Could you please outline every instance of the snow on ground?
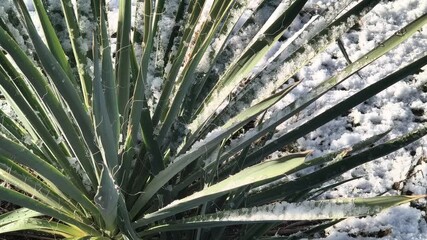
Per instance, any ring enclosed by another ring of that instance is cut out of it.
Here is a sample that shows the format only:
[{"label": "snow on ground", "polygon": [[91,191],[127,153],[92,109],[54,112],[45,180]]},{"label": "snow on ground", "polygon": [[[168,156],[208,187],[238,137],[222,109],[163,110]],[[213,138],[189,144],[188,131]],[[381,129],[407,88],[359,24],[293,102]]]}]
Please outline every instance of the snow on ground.
[{"label": "snow on ground", "polygon": [[[401,135],[419,127],[423,122],[427,122],[427,71],[416,76],[399,82],[349,112],[347,116],[339,117],[305,137],[297,141],[300,149],[312,149],[315,156],[349,146],[368,137],[391,129],[390,138]],[[357,196],[364,197],[382,194],[398,194],[402,193],[426,194],[427,180],[427,137],[399,151],[345,173],[342,179],[357,176],[363,177],[347,183],[323,195],[326,198],[349,197]],[[424,203],[420,201],[418,209],[408,204],[390,209],[372,217],[347,219],[328,229],[325,238],[331,240],[356,238],[359,239],[371,239],[379,237],[386,239],[427,239],[427,228]],[[342,39],[351,60],[355,60],[376,46],[410,21],[427,12],[427,0],[396,0],[381,3],[359,22],[361,28],[348,32]],[[301,115],[314,116],[361,89],[377,81],[388,74],[423,55],[427,50],[427,29],[425,28],[403,44],[365,68],[355,75],[322,97]],[[298,76],[304,80],[293,93],[282,101],[290,101],[312,88],[335,73],[337,69],[341,69],[347,64],[337,45],[328,48],[326,52],[317,57],[310,65],[302,69]],[[306,6],[311,9],[325,9],[330,6],[331,0],[311,0]],[[110,17],[117,18],[118,1],[109,0]],[[393,190],[392,185],[398,182],[398,190]],[[295,26],[304,25],[296,22]]]},{"label": "snow on ground", "polygon": [[[315,149],[314,155],[341,149],[368,137],[385,131],[391,128],[390,138],[396,137],[419,127],[422,122],[427,122],[427,91],[425,87],[427,75],[425,72],[417,76],[399,82],[349,112],[348,116],[340,117],[311,133],[306,137],[297,141],[301,149]],[[327,193],[323,197],[330,198],[360,196],[364,197],[373,196],[384,193],[399,194],[400,192],[392,189],[393,184],[407,178],[408,171],[422,158],[427,161],[427,136],[419,141],[399,151],[350,171],[342,175],[345,179],[356,176],[363,176],[362,178],[345,184]],[[360,219],[354,218],[346,220],[327,230],[328,239],[348,239],[355,236],[359,239],[367,239],[377,236],[382,236],[386,239],[427,239],[427,227],[425,217],[425,205],[421,205],[424,211],[413,208],[408,204],[385,211],[377,216]],[[414,19],[427,12],[427,0],[397,0],[378,4],[360,23],[360,30],[347,33],[342,39],[350,57],[354,61]],[[359,72],[360,77],[355,75],[318,100],[305,114],[316,115],[341,100],[384,77],[395,70],[422,56],[427,50],[427,27],[403,44]],[[304,80],[296,92],[303,93],[331,75],[347,64],[337,45],[329,48],[308,66],[299,73],[299,77]],[[412,175],[404,186],[403,193],[426,194],[427,180],[427,165],[424,160],[412,171]],[[310,2],[313,7],[326,7],[328,0]]]},{"label": "snow on ground", "polygon": [[383,212],[374,217],[369,217],[358,219],[351,219],[338,223],[336,226],[329,230],[329,236],[325,239],[344,240],[357,236],[357,239],[377,239],[382,236],[386,239],[413,240],[411,239],[426,239],[427,233],[427,225],[423,214],[418,210],[409,206],[399,206],[387,211]]}]

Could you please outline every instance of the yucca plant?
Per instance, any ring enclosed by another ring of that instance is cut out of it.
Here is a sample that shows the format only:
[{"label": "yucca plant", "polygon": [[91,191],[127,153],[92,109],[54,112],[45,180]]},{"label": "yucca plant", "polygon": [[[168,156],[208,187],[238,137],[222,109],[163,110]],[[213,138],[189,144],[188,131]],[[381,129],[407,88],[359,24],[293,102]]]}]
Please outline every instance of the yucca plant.
[{"label": "yucca plant", "polygon": [[[0,2],[0,80],[1,92],[14,113],[0,112],[1,124],[0,147],[0,179],[10,187],[0,186],[0,199],[20,207],[0,215],[0,234],[21,231],[25,234],[48,233],[43,238],[93,239],[229,239],[275,238],[270,232],[281,225],[290,229],[288,237],[309,236],[347,217],[371,215],[389,207],[415,200],[424,196],[382,196],[370,198],[318,199],[320,194],[351,179],[328,185],[324,184],[355,167],[390,153],[424,136],[427,132],[427,125],[398,138],[378,143],[388,132],[373,136],[351,147],[306,161],[307,152],[291,153],[265,160],[269,155],[290,145],[295,141],[395,83],[419,71],[427,62],[427,54],[306,121],[300,120],[286,132],[275,133],[276,127],[290,119],[335,86],[412,36],[427,23],[427,15],[422,15],[369,52],[285,107],[278,109],[273,107],[299,84],[295,74],[328,46],[333,44],[361,18],[381,1],[377,0],[363,0],[354,6],[351,0],[339,1],[328,11],[312,17],[302,28],[284,41],[282,37],[292,22],[302,14],[307,0],[283,1],[279,3],[268,1],[233,1],[211,0],[169,1],[136,1],[136,8],[130,1],[120,0],[117,32],[110,32],[106,8],[104,0],[80,1],[32,1],[42,28],[37,30],[23,0]],[[241,52],[232,54],[230,40],[248,26],[252,26],[252,34]],[[271,9],[269,19],[250,20],[259,12]],[[281,76],[264,81],[263,74],[272,74],[281,68]],[[132,12],[136,14],[132,28]]]}]

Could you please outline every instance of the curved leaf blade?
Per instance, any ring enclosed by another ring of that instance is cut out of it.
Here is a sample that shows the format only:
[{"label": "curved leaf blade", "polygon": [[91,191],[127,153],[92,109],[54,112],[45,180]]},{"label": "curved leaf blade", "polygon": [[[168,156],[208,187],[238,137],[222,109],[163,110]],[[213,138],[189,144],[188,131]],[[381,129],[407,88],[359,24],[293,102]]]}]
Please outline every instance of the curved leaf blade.
[{"label": "curved leaf blade", "polygon": [[137,220],[134,224],[135,227],[140,227],[156,220],[170,216],[189,209],[200,205],[239,188],[249,185],[267,181],[283,175],[295,168],[303,164],[305,157],[298,157],[289,159],[287,156],[273,160],[269,160],[245,169],[234,175],[229,177],[226,179],[180,200],[175,201],[154,213],[145,215],[142,219]]}]

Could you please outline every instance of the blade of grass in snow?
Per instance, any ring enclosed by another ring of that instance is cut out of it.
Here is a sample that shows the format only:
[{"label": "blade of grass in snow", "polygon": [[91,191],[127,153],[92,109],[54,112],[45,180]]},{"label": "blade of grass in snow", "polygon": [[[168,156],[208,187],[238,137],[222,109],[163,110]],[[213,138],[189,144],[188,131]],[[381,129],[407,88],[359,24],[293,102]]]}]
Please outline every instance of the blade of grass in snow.
[{"label": "blade of grass in snow", "polygon": [[193,229],[203,227],[213,227],[234,225],[247,223],[291,221],[302,220],[316,220],[335,219],[351,217],[357,217],[375,214],[384,209],[421,198],[426,197],[423,195],[417,195],[415,196],[393,196],[368,198],[340,199],[332,200],[310,201],[299,203],[289,203],[285,202],[268,204],[263,206],[251,208],[245,208],[236,210],[220,212],[188,219],[184,219],[173,224],[169,224],[153,227],[148,230],[143,232],[141,236],[151,235],[160,231],[176,231],[184,229]]},{"label": "blade of grass in snow", "polygon": [[[52,25],[51,21],[50,21],[45,8],[41,0],[35,0],[34,3],[35,8],[39,16],[46,40],[50,50],[66,73],[68,77],[72,80],[74,85],[77,86],[77,83],[73,76],[72,71],[64,51]],[[22,5],[22,1],[20,0],[20,1]]]},{"label": "blade of grass in snow", "polygon": [[[14,44],[6,37],[4,41],[0,41],[0,45],[4,47],[14,59],[16,63],[24,68],[24,73],[34,86],[39,95],[44,96],[46,104],[51,108],[52,114],[56,117],[58,122],[62,125],[62,130],[69,142],[72,142],[72,146],[77,148],[74,152],[79,155],[79,159],[82,164],[87,170],[93,184],[97,183],[93,177],[95,165],[89,157],[85,154],[87,151],[83,145],[82,140],[79,133],[74,130],[75,128],[63,108],[50,89],[46,87],[45,79],[41,74],[25,55],[19,47]],[[61,93],[68,104],[81,130],[81,132],[90,148],[96,160],[99,160],[99,151],[93,141],[93,130],[90,126],[90,119],[76,91],[73,87],[70,81],[56,60],[49,51],[42,41],[35,28],[24,5],[22,9],[27,23],[27,27],[40,59],[46,70],[55,84],[55,86]],[[0,29],[0,36],[3,33]]]},{"label": "blade of grass in snow", "polygon": [[253,195],[248,197],[248,205],[255,205],[273,201],[276,199],[281,199],[293,193],[318,186],[324,182],[337,176],[355,167],[378,158],[384,156],[405,146],[419,139],[427,134],[427,126],[425,126],[420,128],[405,135],[391,140],[383,144],[378,145],[355,155],[346,158],[302,177],[296,182],[291,181],[278,186],[272,187],[267,190],[259,192]]},{"label": "blade of grass in snow", "polygon": [[88,65],[86,57],[86,53],[84,51],[83,41],[73,7],[71,0],[63,0],[61,2],[63,11],[67,25],[73,51],[77,66],[78,74],[79,74],[82,93],[84,100],[84,104],[86,108],[90,107],[91,92],[92,86],[90,77],[87,71],[86,66]]},{"label": "blade of grass in snow", "polygon": [[177,201],[173,202],[165,207],[153,213],[145,215],[142,219],[138,220],[134,223],[136,227],[141,227],[162,218],[167,217],[200,205],[241,187],[265,181],[285,174],[292,169],[297,167],[303,163],[305,158],[304,157],[294,158],[295,159],[281,158],[267,161],[245,169],[238,173],[218,183],[208,187],[199,192]]},{"label": "blade of grass in snow", "polygon": [[290,142],[297,139],[329,121],[337,117],[344,112],[356,106],[362,102],[377,94],[402,79],[410,75],[418,73],[422,67],[427,64],[427,55],[416,61],[369,86],[334,106],[293,130],[288,132],[274,141],[267,144],[257,151],[249,155],[247,159],[247,163],[255,162],[273,152],[280,146],[288,141]]},{"label": "blade of grass in snow", "polygon": [[0,71],[0,84],[5,92],[12,97],[10,97],[14,101],[25,116],[32,123],[31,125],[38,133],[38,134],[45,143],[49,149],[56,158],[57,164],[59,164],[62,168],[76,185],[82,190],[84,190],[84,187],[79,180],[79,177],[75,170],[71,168],[70,164],[67,159],[67,156],[62,151],[57,143],[55,139],[53,139],[49,132],[41,121],[25,100],[26,99],[22,99],[22,96],[18,94],[14,94],[16,91],[12,85]]},{"label": "blade of grass in snow", "polygon": [[[222,158],[226,159],[251,143],[273,129],[281,123],[297,113],[313,102],[333,87],[340,83],[359,70],[386,53],[407,39],[424,26],[427,22],[427,13],[413,21],[382,43],[376,48],[372,50],[344,69],[337,75],[323,82],[314,89],[302,97],[293,102],[280,111],[275,113],[270,119],[267,119],[263,125],[262,129],[259,129],[250,131],[236,143],[231,146],[223,154]],[[405,34],[401,35],[401,31],[405,30]]]},{"label": "blade of grass in snow", "polygon": [[182,104],[193,82],[193,75],[196,68],[207,49],[211,41],[220,25],[221,22],[224,18],[232,5],[232,3],[230,2],[225,1],[220,4],[220,2],[214,2],[211,11],[209,12],[209,16],[202,16],[207,19],[199,22],[200,26],[196,24],[196,32],[191,39],[190,45],[184,60],[184,66],[183,71],[177,80],[178,86],[172,102],[166,114],[158,135],[158,142],[162,143],[181,109]]},{"label": "blade of grass in snow", "polygon": [[[117,77],[116,77],[118,89],[118,101],[119,113],[122,119],[122,123],[127,121],[125,110],[128,103],[129,105],[130,87],[130,55],[129,48],[131,47],[130,43],[130,39],[131,17],[131,1],[120,1],[119,12],[118,24],[117,35],[118,40],[116,52],[117,56],[116,69]],[[124,134],[125,129],[123,129],[121,134]]]},{"label": "blade of grass in snow", "polygon": [[[271,48],[275,42],[277,42],[285,30],[291,23],[305,4],[307,0],[298,0],[288,7],[284,2],[277,8],[273,14],[274,18],[270,18],[268,22],[263,27],[245,49],[239,58],[233,62],[226,72],[217,83],[204,102],[204,103],[197,112],[198,116],[189,127],[192,132],[196,132],[199,127],[204,124],[208,117],[214,113],[231,92],[243,78],[247,76],[258,63]],[[209,106],[208,108],[204,108],[205,105]]]},{"label": "blade of grass in snow", "polygon": [[155,193],[173,177],[205,152],[210,150],[219,144],[225,138],[235,131],[240,128],[263,112],[285,96],[291,88],[291,87],[281,91],[262,102],[244,111],[232,119],[221,129],[200,143],[193,145],[192,149],[188,152],[186,154],[180,155],[165,169],[157,174],[146,188],[144,194],[140,195],[130,212],[132,216],[136,216],[140,209],[144,207]]}]

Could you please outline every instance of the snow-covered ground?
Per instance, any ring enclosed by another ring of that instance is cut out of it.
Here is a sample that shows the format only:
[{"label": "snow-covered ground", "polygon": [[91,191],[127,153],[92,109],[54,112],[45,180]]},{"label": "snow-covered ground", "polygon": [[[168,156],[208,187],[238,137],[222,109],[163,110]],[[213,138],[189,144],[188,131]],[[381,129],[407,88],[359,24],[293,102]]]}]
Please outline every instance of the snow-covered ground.
[{"label": "snow-covered ground", "polygon": [[[423,122],[427,122],[427,71],[409,79],[402,80],[363,104],[356,107],[346,116],[341,117],[323,126],[306,137],[297,141],[301,149],[315,149],[315,155],[343,148],[375,134],[391,129],[390,137],[396,137],[419,127]],[[349,178],[353,176],[364,176],[359,179],[345,184],[322,196],[328,198],[359,196],[365,197],[385,194],[427,194],[427,136],[419,141],[399,151],[345,173],[342,178]],[[348,219],[327,230],[328,239],[348,239],[356,236],[360,239],[382,236],[386,239],[427,239],[427,226],[425,216],[425,203],[420,203],[420,209],[406,205],[390,209],[376,216],[360,219],[354,218]],[[350,57],[353,61],[376,46],[406,24],[427,12],[427,0],[397,0],[378,4],[360,23],[360,30],[348,32],[342,39]],[[325,110],[340,100],[375,82],[390,73],[425,54],[427,50],[427,28],[425,28],[403,44],[359,72],[359,76],[355,75],[324,96],[306,112],[308,116]],[[296,91],[302,94],[344,66],[346,62],[337,45],[333,45],[298,74],[303,81]],[[310,1],[313,7],[325,8],[330,1]],[[393,190],[393,184],[399,186],[399,191]],[[407,180],[399,185],[401,180]],[[408,171],[415,166],[408,175]]]},{"label": "snow-covered ground", "polygon": [[[308,149],[314,150],[313,155],[318,155],[346,147],[373,135],[392,129],[388,137],[392,138],[401,135],[419,127],[423,122],[427,122],[427,71],[409,79],[402,80],[381,93],[350,111],[347,116],[340,117],[311,133],[306,137],[298,140],[298,147],[303,150]],[[345,173],[342,177],[362,176],[362,178],[347,183],[327,193],[323,197],[330,198],[360,196],[364,197],[382,194],[427,194],[427,136],[419,141],[399,151]],[[424,202],[420,202],[419,207],[415,208],[409,204],[393,208],[373,217],[347,219],[328,229],[326,239],[368,239],[382,236],[386,239],[427,239],[426,208]],[[396,0],[382,2],[359,22],[360,28],[345,34],[342,40],[352,61],[354,61],[411,21],[423,14],[427,13],[427,0]],[[301,115],[314,116],[361,89],[375,82],[388,74],[425,54],[427,50],[427,28],[423,29],[403,44],[365,68],[355,75],[321,98]],[[304,93],[332,75],[347,64],[337,44],[328,48],[326,52],[317,57],[310,65],[302,69],[298,76],[304,80],[280,105],[282,105]],[[311,0],[306,6],[311,9],[326,9],[333,0]],[[117,17],[118,1],[110,1],[110,17]],[[294,26],[303,25],[297,22]]]}]

